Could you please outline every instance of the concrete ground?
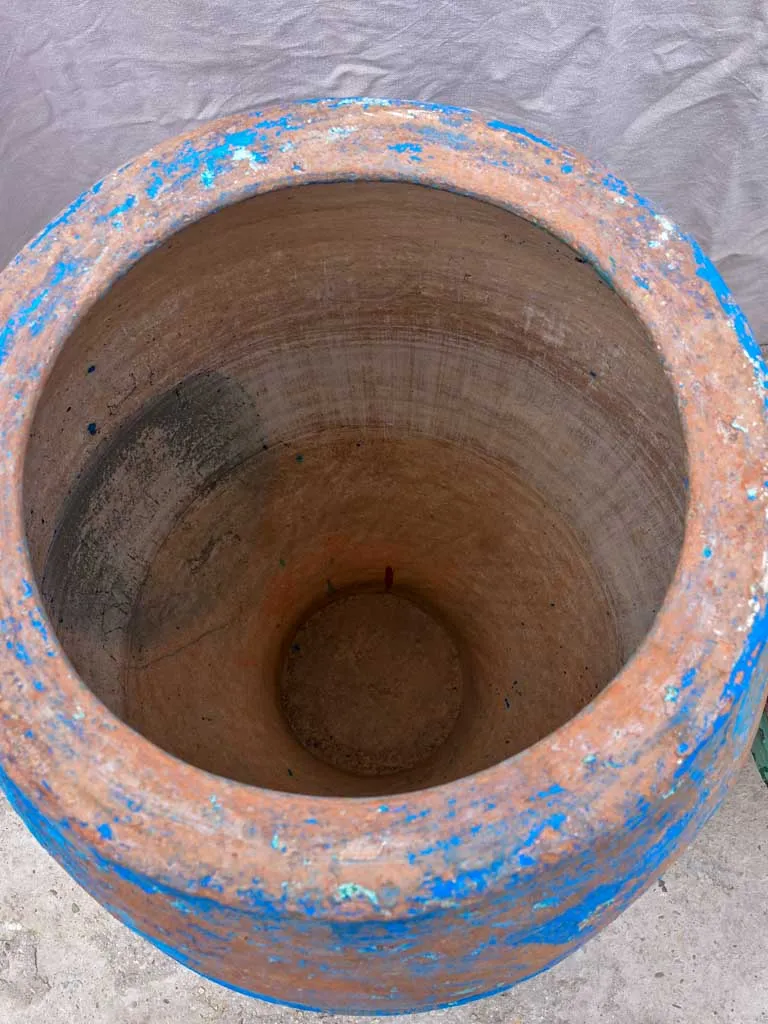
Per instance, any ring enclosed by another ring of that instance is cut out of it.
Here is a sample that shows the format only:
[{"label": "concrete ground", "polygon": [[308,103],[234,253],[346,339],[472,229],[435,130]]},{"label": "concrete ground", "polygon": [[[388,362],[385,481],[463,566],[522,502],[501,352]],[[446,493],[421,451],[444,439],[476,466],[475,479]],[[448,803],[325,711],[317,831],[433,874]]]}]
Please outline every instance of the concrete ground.
[{"label": "concrete ground", "polygon": [[[501,996],[417,1018],[425,1024],[768,1024],[768,793],[750,760],[723,808],[665,877],[605,931],[559,966]],[[88,896],[41,850],[3,799],[0,810],[0,1024],[288,1024],[314,1024],[331,1019],[339,1024],[382,1018],[329,1017],[276,1007],[242,997],[197,977],[125,929]]]}]

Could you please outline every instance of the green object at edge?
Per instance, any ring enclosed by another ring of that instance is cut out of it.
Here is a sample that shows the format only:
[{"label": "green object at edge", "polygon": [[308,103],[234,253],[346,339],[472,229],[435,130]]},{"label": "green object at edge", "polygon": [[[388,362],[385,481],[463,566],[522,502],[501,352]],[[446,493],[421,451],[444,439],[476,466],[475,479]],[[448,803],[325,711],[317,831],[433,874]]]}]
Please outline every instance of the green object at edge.
[{"label": "green object at edge", "polygon": [[752,753],[763,781],[768,785],[768,712],[764,712],[761,718],[757,733],[752,748]]}]

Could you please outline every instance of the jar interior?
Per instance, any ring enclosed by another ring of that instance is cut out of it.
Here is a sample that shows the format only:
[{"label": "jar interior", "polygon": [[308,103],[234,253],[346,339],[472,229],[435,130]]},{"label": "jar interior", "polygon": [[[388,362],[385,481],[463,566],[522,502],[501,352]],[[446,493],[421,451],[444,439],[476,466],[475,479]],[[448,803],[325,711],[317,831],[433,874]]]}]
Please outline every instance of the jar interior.
[{"label": "jar interior", "polygon": [[27,535],[40,591],[62,647],[82,679],[116,716],[172,755],[219,775],[275,790],[342,796],[400,793],[454,780],[506,759],[557,729],[590,702],[631,657],[653,623],[679,559],[686,511],[686,450],[674,391],[643,323],[587,262],[559,239],[507,210],[466,196],[414,184],[359,181],[285,188],[234,204],[179,231],[116,281],[72,330],[43,386],[26,454],[24,488]]}]

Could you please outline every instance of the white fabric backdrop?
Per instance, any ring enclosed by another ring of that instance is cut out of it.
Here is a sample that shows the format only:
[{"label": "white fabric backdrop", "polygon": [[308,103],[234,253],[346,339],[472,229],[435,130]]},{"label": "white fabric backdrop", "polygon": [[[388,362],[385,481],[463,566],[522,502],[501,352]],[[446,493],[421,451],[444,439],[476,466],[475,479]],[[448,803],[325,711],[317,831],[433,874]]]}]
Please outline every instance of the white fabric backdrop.
[{"label": "white fabric backdrop", "polygon": [[302,96],[375,95],[432,100],[472,107],[520,124],[600,159],[698,237],[736,293],[764,346],[768,339],[768,0],[335,0],[8,0],[0,0],[0,265],[78,193],[98,177],[158,141],[215,116]]}]

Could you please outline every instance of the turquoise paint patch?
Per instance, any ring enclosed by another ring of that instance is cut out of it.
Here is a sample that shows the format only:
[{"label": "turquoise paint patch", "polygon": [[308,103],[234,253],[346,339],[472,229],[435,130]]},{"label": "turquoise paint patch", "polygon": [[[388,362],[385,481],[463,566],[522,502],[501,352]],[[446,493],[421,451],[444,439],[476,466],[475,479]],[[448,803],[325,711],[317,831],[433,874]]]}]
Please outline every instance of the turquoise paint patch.
[{"label": "turquoise paint patch", "polygon": [[589,261],[593,269],[603,284],[613,290],[613,281],[609,275],[591,256]]},{"label": "turquoise paint patch", "polygon": [[285,853],[287,849],[286,845],[280,840],[279,834],[276,830],[272,837],[271,844],[271,848],[277,852]]},{"label": "turquoise paint patch", "polygon": [[644,290],[650,292],[651,289],[649,281],[645,278],[641,276],[637,275],[633,275],[633,279],[634,283]]},{"label": "turquoise paint patch", "polygon": [[372,890],[356,883],[342,883],[337,888],[338,897],[344,901],[359,898],[364,898],[370,902],[375,907],[379,907],[379,901],[376,893]]},{"label": "turquoise paint patch", "polygon": [[533,911],[539,911],[557,906],[560,902],[559,898],[555,897],[551,897],[538,901],[533,904]]}]

